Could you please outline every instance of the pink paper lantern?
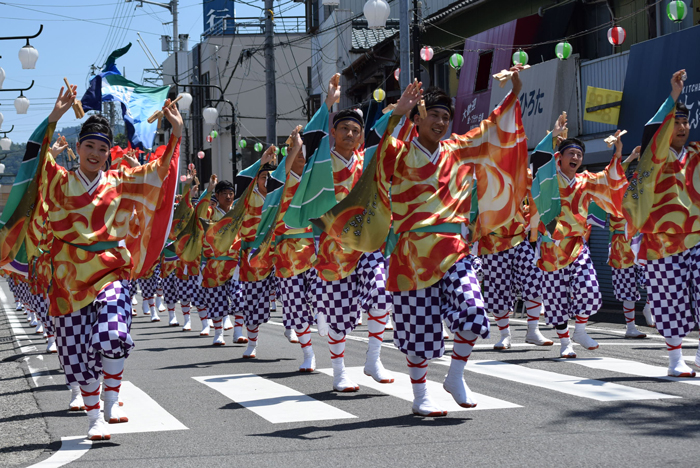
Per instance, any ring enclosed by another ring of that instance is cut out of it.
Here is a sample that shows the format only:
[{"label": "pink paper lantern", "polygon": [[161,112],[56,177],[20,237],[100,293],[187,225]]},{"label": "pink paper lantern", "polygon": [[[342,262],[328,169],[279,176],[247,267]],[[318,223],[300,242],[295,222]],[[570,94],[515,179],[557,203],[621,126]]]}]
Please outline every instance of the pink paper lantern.
[{"label": "pink paper lantern", "polygon": [[180,181],[182,182],[186,182],[187,178],[187,176],[186,175],[182,175],[181,177],[180,175]]},{"label": "pink paper lantern", "polygon": [[624,42],[626,37],[626,33],[625,29],[619,26],[608,29],[607,33],[607,37],[609,41],[612,45],[619,46]]},{"label": "pink paper lantern", "polygon": [[420,56],[423,61],[429,61],[433,58],[434,54],[432,47],[428,46],[426,46],[422,48],[420,52]]},{"label": "pink paper lantern", "polygon": [[211,135],[209,135],[206,137],[206,141],[210,143],[214,140],[213,139]]},{"label": "pink paper lantern", "polygon": [[203,159],[205,157],[205,153],[203,151],[199,151],[197,155],[199,159]]},{"label": "pink paper lantern", "polygon": [[394,72],[394,77],[398,82],[400,78],[400,68],[397,68]]},{"label": "pink paper lantern", "polygon": [[188,166],[189,171],[190,170],[194,170],[195,168],[194,164],[192,163],[191,162]]}]

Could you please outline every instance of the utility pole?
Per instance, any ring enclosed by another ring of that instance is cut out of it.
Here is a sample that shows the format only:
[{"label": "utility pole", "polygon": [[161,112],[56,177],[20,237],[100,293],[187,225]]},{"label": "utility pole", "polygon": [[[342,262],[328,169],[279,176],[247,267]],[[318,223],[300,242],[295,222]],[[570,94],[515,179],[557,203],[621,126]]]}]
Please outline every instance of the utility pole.
[{"label": "utility pole", "polygon": [[413,44],[413,69],[414,77],[421,81],[421,67],[420,63],[421,59],[420,54],[420,36],[418,15],[419,15],[419,0],[413,0],[413,32],[412,36]]},{"label": "utility pole", "polygon": [[[144,3],[161,7],[169,10],[173,17],[173,48],[175,55],[175,63],[174,82],[179,81],[178,64],[178,57],[180,49],[180,40],[178,32],[178,0],[172,0],[168,3],[164,3],[147,0],[133,0],[139,3],[137,6],[142,8]],[[132,2],[132,0],[124,0],[126,4]],[[178,88],[175,84],[175,92],[178,93]]]},{"label": "utility pole", "polygon": [[273,9],[273,0],[265,0],[265,54],[266,76],[266,124],[267,142],[273,144],[277,145],[276,126],[276,111],[277,107],[276,102],[275,65],[274,59],[273,36],[274,38],[273,21],[274,12]]},{"label": "utility pole", "polygon": [[409,24],[410,20],[409,9],[409,0],[400,0],[400,45],[400,77],[399,82],[401,91],[405,90],[411,80],[410,77],[410,30]]}]

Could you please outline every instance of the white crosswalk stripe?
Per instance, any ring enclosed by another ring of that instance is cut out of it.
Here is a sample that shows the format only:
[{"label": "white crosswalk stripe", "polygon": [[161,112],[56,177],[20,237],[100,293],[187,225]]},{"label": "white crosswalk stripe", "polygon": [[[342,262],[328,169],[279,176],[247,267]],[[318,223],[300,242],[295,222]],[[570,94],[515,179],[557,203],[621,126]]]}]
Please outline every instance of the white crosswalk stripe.
[{"label": "white crosswalk stripe", "polygon": [[589,368],[645,377],[649,377],[669,381],[680,382],[691,385],[700,386],[700,379],[684,378],[680,378],[667,376],[667,367],[655,366],[629,360],[620,359],[605,357],[598,357],[596,358],[586,358],[571,360],[570,363],[584,366]]},{"label": "white crosswalk stripe", "polygon": [[[517,408],[522,406],[507,401],[474,392],[473,394],[478,403],[477,407],[472,409],[463,408],[456,404],[452,396],[443,389],[441,383],[428,380],[427,383],[428,391],[433,401],[441,408],[450,412],[461,411],[490,410],[496,409]],[[403,400],[413,402],[413,393],[412,388],[408,374],[393,372],[395,379],[394,383],[388,384],[380,384],[370,377],[365,375],[363,371],[363,367],[347,367],[348,377],[362,388],[366,387]],[[320,369],[318,371],[330,376],[334,375],[332,369]]]},{"label": "white crosswalk stripe", "polygon": [[[599,401],[622,401],[679,398],[675,396],[636,388],[598,380],[579,377],[565,374],[530,368],[505,362],[492,360],[470,360],[465,369],[471,372],[534,386],[558,392]],[[441,364],[449,366],[449,359],[444,358],[436,361]]]},{"label": "white crosswalk stripe", "polygon": [[284,423],[356,418],[356,416],[319,401],[288,387],[254,374],[238,374],[201,377],[193,377],[193,379],[208,386],[272,423]]},{"label": "white crosswalk stripe", "polygon": [[111,434],[137,433],[180,430],[189,429],[163,408],[152,398],[145,392],[130,382],[124,380],[121,385],[120,394],[120,400],[124,402],[124,411],[129,419],[129,423],[113,424],[108,425]]}]

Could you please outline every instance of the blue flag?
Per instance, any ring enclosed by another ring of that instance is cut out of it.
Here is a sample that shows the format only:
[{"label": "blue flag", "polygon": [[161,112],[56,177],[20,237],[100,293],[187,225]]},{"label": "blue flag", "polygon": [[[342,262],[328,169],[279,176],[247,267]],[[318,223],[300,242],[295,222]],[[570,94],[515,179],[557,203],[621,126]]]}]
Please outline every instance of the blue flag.
[{"label": "blue flag", "polygon": [[84,111],[95,110],[101,110],[101,102],[121,102],[122,114],[128,138],[133,148],[140,148],[144,150],[151,150],[157,127],[157,122],[150,124],[146,121],[154,112],[161,109],[167,97],[169,86],[155,87],[147,87],[128,80],[122,76],[115,64],[115,59],[125,54],[132,44],[111,53],[101,73],[96,76],[90,81],[90,85],[82,99],[82,103]]}]

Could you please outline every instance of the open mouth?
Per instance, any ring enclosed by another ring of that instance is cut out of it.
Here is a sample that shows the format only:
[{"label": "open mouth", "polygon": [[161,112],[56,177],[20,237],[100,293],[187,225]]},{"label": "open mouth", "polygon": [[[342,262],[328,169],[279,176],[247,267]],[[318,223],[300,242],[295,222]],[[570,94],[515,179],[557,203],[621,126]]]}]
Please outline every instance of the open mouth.
[{"label": "open mouth", "polygon": [[94,158],[87,158],[87,161],[91,164],[99,164],[99,160],[98,160]]}]

